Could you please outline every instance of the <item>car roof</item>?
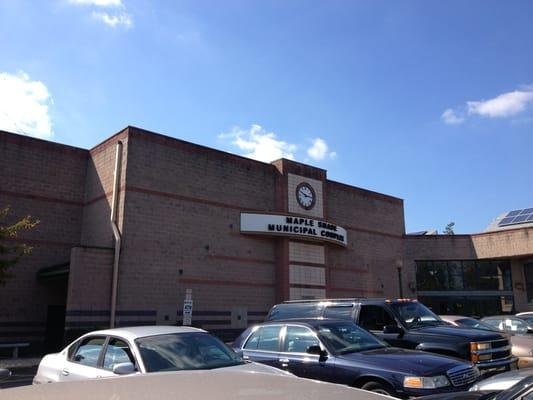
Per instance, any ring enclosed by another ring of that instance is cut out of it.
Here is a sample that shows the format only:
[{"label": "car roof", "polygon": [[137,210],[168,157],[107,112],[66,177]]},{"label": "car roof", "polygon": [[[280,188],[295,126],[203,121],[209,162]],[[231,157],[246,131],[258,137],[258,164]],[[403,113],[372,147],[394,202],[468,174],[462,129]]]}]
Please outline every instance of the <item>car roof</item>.
[{"label": "car roof", "polygon": [[439,315],[439,317],[445,320],[458,321],[456,320],[465,319],[474,319],[476,318],[466,316],[458,315]]},{"label": "car roof", "polygon": [[142,337],[169,334],[198,332],[206,333],[202,329],[184,326],[151,325],[152,326],[140,326],[124,327],[94,331],[87,334],[88,335],[102,335],[119,336],[129,340],[133,340]]},{"label": "car roof", "polygon": [[291,318],[269,321],[268,321],[254,325],[259,326],[281,324],[291,324],[289,323],[295,324],[306,325],[312,327],[314,327],[321,324],[328,323],[338,322],[343,323],[350,323],[355,324],[352,320],[332,318],[327,318],[318,317],[314,318]]},{"label": "car roof", "polygon": [[271,400],[275,398],[294,399],[321,400],[327,398],[338,400],[375,400],[391,398],[347,386],[313,381],[283,374],[255,373],[229,368],[211,370],[167,372],[131,375],[127,376],[64,382],[53,384],[34,385],[0,390],[0,400],[108,400],[112,398],[134,400],[161,399],[165,400],[180,398],[191,400],[215,399],[220,400]]}]

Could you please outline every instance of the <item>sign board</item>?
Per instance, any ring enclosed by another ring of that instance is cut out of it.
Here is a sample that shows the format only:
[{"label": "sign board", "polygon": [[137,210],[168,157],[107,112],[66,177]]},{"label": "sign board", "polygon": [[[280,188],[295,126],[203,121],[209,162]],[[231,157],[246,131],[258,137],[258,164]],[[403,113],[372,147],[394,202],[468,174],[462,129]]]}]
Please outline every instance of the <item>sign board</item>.
[{"label": "sign board", "polygon": [[243,233],[273,235],[290,236],[310,239],[328,242],[343,246],[347,246],[347,233],[345,229],[337,225],[321,220],[296,216],[272,214],[241,213],[240,230]]},{"label": "sign board", "polygon": [[192,289],[186,289],[186,294],[183,306],[183,321],[182,325],[186,326],[190,326],[192,323],[193,299],[192,301]]}]

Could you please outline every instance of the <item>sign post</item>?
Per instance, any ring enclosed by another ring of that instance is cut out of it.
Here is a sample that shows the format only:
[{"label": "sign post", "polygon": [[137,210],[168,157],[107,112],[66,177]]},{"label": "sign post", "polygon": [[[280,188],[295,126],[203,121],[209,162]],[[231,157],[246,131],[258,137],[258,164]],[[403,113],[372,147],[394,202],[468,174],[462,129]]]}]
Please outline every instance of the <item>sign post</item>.
[{"label": "sign post", "polygon": [[183,320],[182,325],[185,326],[190,326],[192,323],[193,299],[192,301],[192,289],[186,289],[186,293],[185,298],[183,305]]}]

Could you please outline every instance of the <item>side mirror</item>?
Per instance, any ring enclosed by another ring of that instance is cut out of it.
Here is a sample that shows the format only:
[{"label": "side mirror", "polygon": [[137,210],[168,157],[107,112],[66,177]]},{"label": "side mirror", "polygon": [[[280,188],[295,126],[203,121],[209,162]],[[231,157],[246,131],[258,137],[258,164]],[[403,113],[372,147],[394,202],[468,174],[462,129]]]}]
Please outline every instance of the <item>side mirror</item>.
[{"label": "side mirror", "polygon": [[402,335],[404,332],[403,328],[400,327],[396,325],[388,325],[383,327],[383,333],[388,334],[395,334]]},{"label": "side mirror", "polygon": [[327,352],[324,350],[318,345],[311,345],[313,346],[309,346],[306,350],[306,353],[309,354],[319,355],[321,359],[327,357]]},{"label": "side mirror", "polygon": [[129,362],[124,362],[126,363],[121,363],[114,365],[113,369],[113,373],[114,373],[118,375],[125,375],[130,374],[135,372],[135,367],[133,363]]},{"label": "side mirror", "polygon": [[1,368],[0,369],[0,380],[2,380],[7,379],[10,375],[11,377],[11,371],[7,369]]}]

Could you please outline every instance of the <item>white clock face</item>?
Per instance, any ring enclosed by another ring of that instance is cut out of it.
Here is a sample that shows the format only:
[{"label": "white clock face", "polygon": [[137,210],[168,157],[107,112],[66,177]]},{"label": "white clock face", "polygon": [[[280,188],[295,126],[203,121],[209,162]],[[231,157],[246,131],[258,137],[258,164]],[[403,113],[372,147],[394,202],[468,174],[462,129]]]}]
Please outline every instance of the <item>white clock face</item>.
[{"label": "white clock face", "polygon": [[315,200],[315,194],[313,190],[309,185],[305,184],[300,184],[297,188],[296,193],[297,199],[299,204],[305,209],[310,209],[314,206]]}]

